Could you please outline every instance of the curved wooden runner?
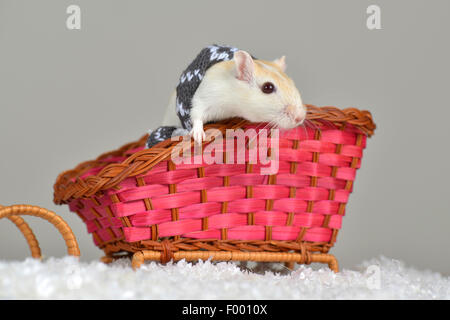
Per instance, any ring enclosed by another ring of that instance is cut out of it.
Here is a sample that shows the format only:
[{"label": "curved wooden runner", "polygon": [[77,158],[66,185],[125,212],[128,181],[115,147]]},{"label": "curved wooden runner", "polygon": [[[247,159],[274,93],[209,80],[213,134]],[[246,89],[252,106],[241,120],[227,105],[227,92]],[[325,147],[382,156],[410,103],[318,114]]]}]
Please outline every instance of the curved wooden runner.
[{"label": "curved wooden runner", "polygon": [[41,251],[37,240],[32,230],[29,226],[20,216],[25,215],[35,216],[46,220],[52,224],[59,231],[66,243],[68,254],[74,256],[80,256],[80,252],[77,241],[71,229],[65,221],[57,214],[49,210],[37,206],[27,205],[15,205],[4,207],[0,205],[0,219],[7,218],[17,226],[25,238],[30,248],[31,253],[34,258],[41,258]]},{"label": "curved wooden runner", "polygon": [[[184,259],[188,261],[206,260],[210,259],[214,261],[244,261],[267,262],[287,262],[304,264],[317,263],[326,263],[332,271],[337,272],[339,268],[337,260],[332,254],[314,254],[306,255],[299,253],[277,252],[250,252],[228,251],[179,251],[173,253],[172,259],[176,261]],[[145,250],[134,253],[132,260],[132,266],[135,270],[143,264],[145,260],[161,260],[162,252],[158,251]]]}]

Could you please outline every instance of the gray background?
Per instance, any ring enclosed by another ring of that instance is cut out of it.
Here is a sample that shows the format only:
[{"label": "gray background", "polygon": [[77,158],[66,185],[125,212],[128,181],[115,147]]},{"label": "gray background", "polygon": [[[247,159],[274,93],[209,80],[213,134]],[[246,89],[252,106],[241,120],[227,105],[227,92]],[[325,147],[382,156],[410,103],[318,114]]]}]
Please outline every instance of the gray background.
[{"label": "gray background", "polygon": [[[82,222],[64,206],[55,206],[52,201],[53,184],[58,173],[137,138],[160,123],[167,102],[181,72],[203,46],[215,43],[234,45],[266,60],[287,55],[288,73],[295,81],[306,103],[370,109],[378,126],[375,137],[370,139],[336,246],[333,250],[343,267],[352,267],[366,259],[382,255],[402,260],[409,265],[449,274],[450,215],[449,174],[449,60],[450,1],[444,1],[212,1],[36,1],[0,0],[0,204],[30,203],[54,210],[66,219],[77,235],[84,261],[99,258],[103,253],[95,247]],[[0,259],[24,259],[29,253],[25,241],[9,221],[0,222]],[[57,232],[46,223],[29,217],[46,256],[63,256],[65,247]],[[77,3],[82,9],[82,29],[77,31],[66,30],[66,6]],[[379,4],[382,11],[382,30],[369,31],[366,27],[366,9],[369,4]]]}]

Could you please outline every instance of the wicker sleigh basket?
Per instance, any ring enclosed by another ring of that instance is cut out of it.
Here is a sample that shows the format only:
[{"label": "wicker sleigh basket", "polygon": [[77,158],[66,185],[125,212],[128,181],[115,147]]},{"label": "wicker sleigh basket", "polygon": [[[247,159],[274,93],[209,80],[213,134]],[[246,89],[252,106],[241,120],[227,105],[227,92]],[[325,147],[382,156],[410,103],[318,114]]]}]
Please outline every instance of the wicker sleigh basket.
[{"label": "wicker sleigh basket", "polygon": [[[342,110],[332,107],[316,107],[308,104],[308,126],[280,132],[278,142],[279,153],[278,172],[270,175],[261,175],[257,164],[250,163],[248,157],[242,164],[173,163],[171,153],[180,142],[167,140],[149,149],[145,149],[146,136],[117,150],[103,154],[95,160],[82,163],[75,168],[60,174],[54,186],[54,203],[65,204],[83,220],[96,245],[105,251],[104,262],[126,255],[133,256],[132,267],[139,267],[145,259],[164,262],[183,259],[242,260],[284,262],[289,264],[319,262],[328,264],[331,269],[338,271],[337,261],[328,251],[335,243],[355,177],[360,164],[367,137],[372,135],[375,128],[370,112],[351,108]],[[204,126],[222,131],[228,129],[259,129],[259,125],[238,118]],[[230,156],[225,149],[224,159]],[[194,144],[189,141],[189,148]]]}]

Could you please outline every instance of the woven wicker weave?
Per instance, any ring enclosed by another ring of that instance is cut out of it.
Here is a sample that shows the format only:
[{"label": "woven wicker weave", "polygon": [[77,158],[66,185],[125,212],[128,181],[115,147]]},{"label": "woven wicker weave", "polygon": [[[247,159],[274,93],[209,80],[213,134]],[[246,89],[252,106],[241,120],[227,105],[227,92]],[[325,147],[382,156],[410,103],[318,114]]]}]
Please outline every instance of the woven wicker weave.
[{"label": "woven wicker weave", "polygon": [[[85,223],[95,242],[106,253],[105,262],[126,254],[134,254],[133,266],[137,267],[146,259],[165,261],[182,259],[193,260],[199,259],[273,261],[305,263],[317,262],[326,263],[334,270],[338,268],[336,259],[327,253],[336,240],[345,208],[366,143],[366,137],[372,135],[375,128],[370,112],[351,108],[343,110],[332,107],[317,107],[308,105],[308,126],[281,132],[279,142],[279,172],[270,176],[258,174],[258,165],[247,162],[243,164],[175,164],[171,159],[171,151],[179,142],[167,140],[149,149],[144,148],[146,136],[115,151],[103,154],[95,160],[82,163],[74,169],[60,174],[54,186],[54,201],[58,204],[67,204]],[[221,130],[241,128],[245,130],[259,127],[238,118],[205,126]]]}]

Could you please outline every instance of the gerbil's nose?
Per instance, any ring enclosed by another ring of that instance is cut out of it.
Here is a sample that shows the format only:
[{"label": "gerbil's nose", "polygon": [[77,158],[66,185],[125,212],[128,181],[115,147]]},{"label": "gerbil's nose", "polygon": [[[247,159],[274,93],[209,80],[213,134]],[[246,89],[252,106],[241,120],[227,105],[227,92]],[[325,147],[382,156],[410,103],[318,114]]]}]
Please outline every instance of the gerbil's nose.
[{"label": "gerbil's nose", "polygon": [[294,123],[301,124],[305,119],[305,117],[306,115],[303,108],[300,108],[294,105],[287,105],[286,107],[286,111],[290,117],[292,119],[296,122]]}]

